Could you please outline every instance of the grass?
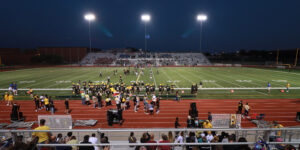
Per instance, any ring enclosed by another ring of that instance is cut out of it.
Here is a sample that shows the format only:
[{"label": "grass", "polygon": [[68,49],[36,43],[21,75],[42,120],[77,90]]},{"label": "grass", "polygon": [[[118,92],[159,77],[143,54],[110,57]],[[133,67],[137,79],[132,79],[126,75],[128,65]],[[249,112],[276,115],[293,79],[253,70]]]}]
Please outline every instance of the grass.
[{"label": "grass", "polygon": [[[285,70],[252,68],[236,67],[174,67],[148,68],[144,69],[144,75],[135,76],[133,69],[132,67],[130,75],[124,75],[122,66],[118,68],[112,67],[87,67],[75,68],[60,67],[56,68],[41,68],[25,69],[12,71],[0,72],[0,88],[7,89],[11,82],[17,82],[19,88],[71,88],[72,82],[85,81],[89,81],[98,82],[107,81],[107,76],[111,76],[111,82],[119,82],[119,75],[121,74],[125,83],[128,84],[135,81],[142,81],[145,83],[155,84],[157,88],[161,84],[173,84],[178,88],[190,88],[193,83],[203,82],[203,88],[243,88],[247,87],[254,88],[261,87],[265,88],[270,81],[272,87],[284,87],[288,81],[292,87],[300,87],[300,72],[296,70],[289,72]],[[292,90],[288,93],[281,93],[280,90],[272,90],[269,95],[265,89],[245,90],[237,90],[233,93],[228,90],[213,89],[215,90],[199,90],[197,98],[206,99],[228,99],[232,98],[236,99],[253,98],[300,98],[300,90]],[[46,93],[50,95],[70,95],[71,91],[36,91],[39,93]],[[150,75],[152,69],[154,78],[150,79]],[[113,75],[113,70],[118,70],[117,75]],[[101,70],[103,76],[101,79],[98,75]],[[18,97],[25,100],[28,97]],[[185,94],[190,93],[186,89]]]}]

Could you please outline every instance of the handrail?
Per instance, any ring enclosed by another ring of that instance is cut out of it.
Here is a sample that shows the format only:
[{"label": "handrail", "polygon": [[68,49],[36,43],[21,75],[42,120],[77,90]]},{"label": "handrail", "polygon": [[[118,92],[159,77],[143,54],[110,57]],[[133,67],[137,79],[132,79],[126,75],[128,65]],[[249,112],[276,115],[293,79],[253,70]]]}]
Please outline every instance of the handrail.
[{"label": "handrail", "polygon": [[[114,144],[110,143],[94,144],[36,144],[39,146],[157,146],[164,145],[177,146],[181,146],[204,145],[249,145],[258,143],[256,142],[233,142],[223,143],[219,142],[215,143],[188,143],[184,142],[186,143],[112,143]],[[299,144],[300,142],[265,142],[270,145],[281,144]]]},{"label": "handrail", "polygon": [[100,128],[96,129],[64,129],[44,130],[0,130],[0,133],[11,132],[72,132],[70,131],[79,132],[132,132],[153,132],[172,131],[292,131],[299,130],[300,132],[300,128],[243,128],[239,129],[233,128],[232,129],[228,128],[209,128],[205,129],[201,128],[177,128],[179,129],[171,128],[152,128],[146,129],[148,128],[142,129],[127,128],[121,129],[103,129]]}]

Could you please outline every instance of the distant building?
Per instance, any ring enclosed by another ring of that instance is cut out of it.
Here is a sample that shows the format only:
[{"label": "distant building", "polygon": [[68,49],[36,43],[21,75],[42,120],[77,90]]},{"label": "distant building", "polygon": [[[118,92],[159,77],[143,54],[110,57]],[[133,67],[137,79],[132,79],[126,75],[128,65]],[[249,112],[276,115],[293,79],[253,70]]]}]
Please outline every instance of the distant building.
[{"label": "distant building", "polygon": [[39,47],[38,50],[39,54],[53,55],[57,55],[62,57],[66,63],[78,63],[82,58],[86,56],[88,48],[84,47]]},{"label": "distant building", "polygon": [[23,53],[20,48],[0,48],[0,50],[1,64],[8,65],[21,65],[30,64],[30,60],[33,55],[34,54]]}]

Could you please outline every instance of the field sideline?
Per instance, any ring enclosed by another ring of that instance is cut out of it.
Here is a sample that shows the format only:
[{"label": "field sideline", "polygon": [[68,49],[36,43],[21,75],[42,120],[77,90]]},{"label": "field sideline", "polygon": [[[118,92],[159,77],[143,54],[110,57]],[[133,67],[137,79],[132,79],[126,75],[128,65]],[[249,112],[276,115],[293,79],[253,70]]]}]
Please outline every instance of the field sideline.
[{"label": "field sideline", "polygon": [[[72,82],[84,81],[103,82],[107,81],[107,77],[110,76],[112,82],[114,83],[119,81],[119,76],[122,75],[123,80],[127,85],[136,81],[153,84],[157,87],[161,84],[174,84],[177,89],[189,90],[192,84],[197,83],[198,85],[201,80],[203,84],[203,90],[199,92],[205,94],[210,93],[216,95],[228,94],[229,89],[235,89],[237,93],[248,96],[246,94],[256,97],[269,95],[266,91],[267,83],[271,83],[272,88],[277,90],[272,94],[280,94],[279,90],[284,89],[288,81],[291,85],[291,92],[280,98],[295,98],[300,97],[300,95],[297,94],[300,88],[300,72],[298,71],[288,72],[284,70],[255,68],[237,67],[166,67],[138,69],[139,74],[136,76],[134,68],[130,68],[130,75],[124,75],[123,70],[128,68],[122,67],[51,67],[47,68],[37,68],[0,72],[0,89],[3,90],[8,89],[9,84],[12,82],[17,82],[18,88],[27,90],[29,88],[44,90],[68,90],[71,88]],[[117,70],[117,74],[113,75],[113,70]],[[150,76],[151,69],[153,73],[152,80]],[[102,72],[103,77],[99,77],[100,72]],[[140,70],[145,70],[143,75]]]}]

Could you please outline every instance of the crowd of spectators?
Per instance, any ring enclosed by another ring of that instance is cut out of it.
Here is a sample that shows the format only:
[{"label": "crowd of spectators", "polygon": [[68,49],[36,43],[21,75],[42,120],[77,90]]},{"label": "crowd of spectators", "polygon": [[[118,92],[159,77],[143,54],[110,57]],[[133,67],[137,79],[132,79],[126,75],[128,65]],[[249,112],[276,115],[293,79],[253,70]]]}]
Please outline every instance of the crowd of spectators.
[{"label": "crowd of spectators", "polygon": [[[143,53],[139,52],[135,53],[121,53],[115,52],[117,53],[89,53],[83,60],[82,58],[81,64],[94,64],[101,65],[101,64],[105,65],[109,64],[118,65],[125,65],[129,66],[142,63],[143,64],[150,64],[158,66],[182,65],[187,66],[202,64],[207,65],[211,63],[209,61],[203,54],[199,53]],[[138,62],[141,61],[143,62]]]},{"label": "crowd of spectators", "polygon": [[104,57],[106,58],[99,58],[95,59],[94,64],[108,64],[106,65],[111,64],[112,64],[113,60],[114,62],[113,58],[108,58]]},{"label": "crowd of spectators", "polygon": [[[82,141],[78,141],[76,137],[71,133],[73,132],[68,132],[67,135],[63,136],[63,134],[59,133],[56,135],[46,132],[38,132],[41,133],[36,136],[33,136],[31,141],[27,142],[23,142],[26,140],[24,140],[22,135],[17,136],[17,137],[14,142],[13,142],[12,138],[5,140],[1,141],[0,145],[0,149],[3,150],[92,150],[109,149],[109,147],[107,146],[100,147],[98,146],[37,146],[37,144],[92,144],[105,143],[109,143],[108,138],[103,132],[100,136],[100,140],[99,141],[94,132],[91,136],[87,135],[84,136]],[[43,139],[44,133],[48,134],[47,138],[44,142],[39,140]]]}]

